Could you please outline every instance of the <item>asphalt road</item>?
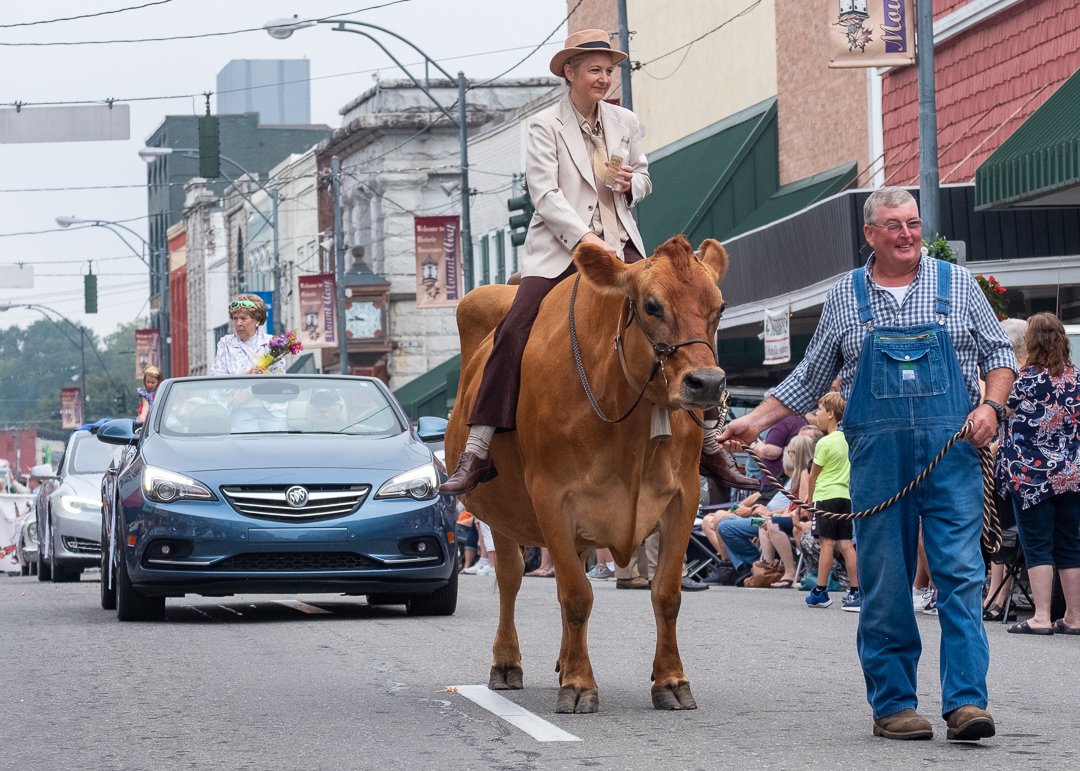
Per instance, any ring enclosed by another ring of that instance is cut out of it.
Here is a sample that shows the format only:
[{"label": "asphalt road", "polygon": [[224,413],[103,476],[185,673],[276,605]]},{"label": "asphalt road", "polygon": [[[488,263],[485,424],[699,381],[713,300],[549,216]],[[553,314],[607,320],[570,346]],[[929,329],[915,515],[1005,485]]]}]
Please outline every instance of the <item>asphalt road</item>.
[{"label": "asphalt road", "polygon": [[[553,579],[526,578],[517,604],[526,688],[502,695],[581,741],[540,741],[447,687],[486,683],[497,607],[493,577],[462,576],[458,613],[448,618],[410,618],[397,608],[367,608],[362,599],[325,595],[169,600],[165,623],[123,624],[98,607],[97,573],[89,572],[79,584],[41,584],[33,578],[0,577],[0,639],[5,685],[0,714],[0,769],[487,769],[908,769],[916,767],[999,769],[1057,769],[1073,767],[1080,750],[1077,689],[1080,682],[1080,638],[1006,635],[1004,624],[989,624],[992,655],[989,688],[999,736],[976,745],[945,742],[943,722],[931,742],[897,742],[874,738],[854,648],[857,614],[805,608],[800,591],[717,588],[684,596],[679,632],[684,662],[700,709],[659,713],[651,707],[649,675],[655,639],[648,592],[616,590],[614,583],[596,583],[590,642],[602,707],[596,715],[553,715],[560,623]],[[938,714],[938,619],[926,615],[918,621],[925,638],[920,695],[923,714]]]}]

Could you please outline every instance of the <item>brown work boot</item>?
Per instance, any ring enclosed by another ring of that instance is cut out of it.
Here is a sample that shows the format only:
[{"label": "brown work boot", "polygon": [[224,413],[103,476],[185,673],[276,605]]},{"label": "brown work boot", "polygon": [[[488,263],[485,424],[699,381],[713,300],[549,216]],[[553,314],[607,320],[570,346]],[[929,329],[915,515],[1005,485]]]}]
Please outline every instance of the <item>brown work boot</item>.
[{"label": "brown work boot", "polygon": [[490,455],[486,458],[482,458],[470,451],[461,453],[454,473],[439,487],[438,494],[457,496],[467,493],[473,489],[479,484],[495,477],[497,473]]},{"label": "brown work boot", "polygon": [[721,449],[718,453],[708,454],[702,451],[699,460],[699,469],[702,474],[711,476],[727,487],[750,490],[760,490],[760,481],[744,475],[740,472],[733,456],[727,450]]},{"label": "brown work boot", "polygon": [[952,711],[945,716],[948,728],[947,733],[947,739],[955,741],[973,741],[994,736],[996,731],[994,720],[991,714],[986,710],[973,705],[964,705]]},{"label": "brown work boot", "polygon": [[927,740],[933,738],[933,729],[929,721],[912,709],[905,709],[874,721],[873,734],[884,738],[904,740]]},{"label": "brown work boot", "polygon": [[616,589],[650,589],[651,585],[649,580],[640,576],[626,579],[616,579]]}]

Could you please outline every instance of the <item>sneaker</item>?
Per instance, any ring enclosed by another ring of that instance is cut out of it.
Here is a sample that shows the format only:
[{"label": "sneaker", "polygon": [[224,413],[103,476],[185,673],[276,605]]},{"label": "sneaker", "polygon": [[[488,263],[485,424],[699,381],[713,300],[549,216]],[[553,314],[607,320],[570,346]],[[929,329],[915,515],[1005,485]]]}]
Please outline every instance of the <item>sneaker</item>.
[{"label": "sneaker", "polygon": [[479,566],[475,574],[475,575],[482,576],[494,576],[496,571],[494,567],[489,563]]},{"label": "sneaker", "polygon": [[608,568],[606,564],[600,563],[587,573],[585,576],[591,580],[609,580],[615,577],[614,571]]},{"label": "sneaker", "polygon": [[816,587],[810,591],[805,599],[806,605],[812,608],[816,607],[825,608],[829,607],[833,603],[827,591],[825,590],[819,592]]},{"label": "sneaker", "polygon": [[937,593],[936,589],[928,588],[922,594],[922,603],[915,606],[916,610],[928,615],[937,615]]},{"label": "sneaker", "polygon": [[854,588],[847,592],[842,599],[842,610],[852,612],[861,612],[861,594],[858,588]]},{"label": "sneaker", "polygon": [[486,559],[479,559],[469,567],[462,570],[461,573],[469,575],[476,575],[482,567],[490,567],[490,562]]}]

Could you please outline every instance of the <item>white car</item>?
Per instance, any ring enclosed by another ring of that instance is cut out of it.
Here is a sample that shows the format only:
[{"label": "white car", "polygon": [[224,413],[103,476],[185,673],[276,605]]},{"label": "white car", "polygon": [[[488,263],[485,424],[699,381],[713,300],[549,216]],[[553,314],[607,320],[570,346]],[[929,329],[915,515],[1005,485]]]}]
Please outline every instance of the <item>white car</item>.
[{"label": "white car", "polygon": [[36,502],[38,546],[38,580],[60,582],[77,581],[85,568],[98,566],[100,561],[101,505],[101,480],[113,456],[114,448],[99,441],[96,435],[89,430],[80,429],[73,432],[68,440],[57,480],[50,480],[39,489]]}]

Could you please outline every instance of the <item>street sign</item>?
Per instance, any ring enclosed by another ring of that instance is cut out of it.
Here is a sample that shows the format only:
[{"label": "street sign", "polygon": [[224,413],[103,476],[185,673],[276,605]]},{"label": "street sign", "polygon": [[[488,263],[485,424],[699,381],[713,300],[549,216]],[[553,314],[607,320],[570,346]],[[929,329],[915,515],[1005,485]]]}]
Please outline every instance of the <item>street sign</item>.
[{"label": "street sign", "polygon": [[126,140],[130,138],[130,110],[127,104],[89,105],[54,107],[29,107],[0,109],[0,143],[27,143]]}]

